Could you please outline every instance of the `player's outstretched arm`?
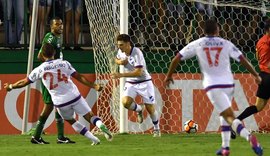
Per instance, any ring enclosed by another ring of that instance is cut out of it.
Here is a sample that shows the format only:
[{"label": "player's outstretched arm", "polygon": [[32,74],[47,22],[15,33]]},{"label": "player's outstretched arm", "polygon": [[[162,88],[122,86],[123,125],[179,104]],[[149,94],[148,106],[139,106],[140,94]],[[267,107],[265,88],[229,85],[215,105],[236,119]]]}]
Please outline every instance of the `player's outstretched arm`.
[{"label": "player's outstretched arm", "polygon": [[260,84],[262,80],[258,73],[256,71],[252,64],[243,56],[242,56],[240,60],[240,63],[253,75],[257,84]]},{"label": "player's outstretched arm", "polygon": [[73,77],[80,82],[85,85],[95,89],[95,90],[100,91],[103,89],[103,86],[99,84],[94,84],[96,83],[90,82],[90,81],[86,79],[86,77],[77,72],[76,72],[72,74],[72,78]]},{"label": "player's outstretched arm", "polygon": [[4,87],[7,91],[11,91],[12,89],[21,88],[26,86],[31,83],[29,79],[27,78],[23,78],[25,79],[20,80],[13,84],[9,83],[11,84],[7,83],[6,84],[5,82]]},{"label": "player's outstretched arm", "polygon": [[178,53],[173,59],[170,65],[166,76],[164,80],[164,81],[167,87],[168,85],[169,87],[170,82],[174,83],[173,82],[172,75],[174,72],[180,61],[180,57]]}]

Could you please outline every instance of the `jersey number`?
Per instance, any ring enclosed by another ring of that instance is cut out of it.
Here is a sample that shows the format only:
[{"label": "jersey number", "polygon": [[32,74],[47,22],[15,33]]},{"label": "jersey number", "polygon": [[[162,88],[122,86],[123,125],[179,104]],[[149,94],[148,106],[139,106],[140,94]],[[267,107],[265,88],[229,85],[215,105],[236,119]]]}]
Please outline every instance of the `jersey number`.
[{"label": "jersey number", "polygon": [[68,83],[68,79],[66,75],[65,74],[61,74],[61,70],[59,68],[57,71],[57,83],[54,84],[54,75],[50,72],[46,72],[43,76],[44,80],[46,80],[48,75],[50,82],[50,87],[49,89],[51,90],[57,87],[58,87],[58,83],[62,81],[65,81],[63,82]]},{"label": "jersey number", "polygon": [[[214,66],[218,66],[219,62],[219,60],[220,52],[222,51],[222,47],[212,47],[208,48],[210,47],[206,47],[202,49],[205,51],[207,58],[209,66],[212,67],[214,65]],[[215,57],[214,64],[213,62],[211,58],[210,52],[213,53],[211,52],[216,52]]]}]

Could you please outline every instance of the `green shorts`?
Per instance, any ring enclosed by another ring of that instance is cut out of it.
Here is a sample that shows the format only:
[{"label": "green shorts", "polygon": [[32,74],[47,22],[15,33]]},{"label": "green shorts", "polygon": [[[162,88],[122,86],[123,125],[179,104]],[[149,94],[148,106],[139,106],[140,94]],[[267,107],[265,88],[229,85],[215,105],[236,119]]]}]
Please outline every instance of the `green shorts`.
[{"label": "green shorts", "polygon": [[41,83],[42,94],[43,100],[45,104],[53,104],[51,96],[49,92],[46,87],[45,87],[43,83]]}]

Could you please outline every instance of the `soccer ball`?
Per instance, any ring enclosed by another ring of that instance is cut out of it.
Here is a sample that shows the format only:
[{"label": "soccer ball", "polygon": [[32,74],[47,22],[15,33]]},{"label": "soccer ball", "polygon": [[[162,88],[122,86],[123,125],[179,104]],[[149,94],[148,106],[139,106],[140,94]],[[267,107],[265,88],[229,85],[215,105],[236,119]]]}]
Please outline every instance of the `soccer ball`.
[{"label": "soccer ball", "polygon": [[184,123],[184,128],[185,132],[190,133],[196,133],[198,130],[198,124],[193,120],[189,120]]}]

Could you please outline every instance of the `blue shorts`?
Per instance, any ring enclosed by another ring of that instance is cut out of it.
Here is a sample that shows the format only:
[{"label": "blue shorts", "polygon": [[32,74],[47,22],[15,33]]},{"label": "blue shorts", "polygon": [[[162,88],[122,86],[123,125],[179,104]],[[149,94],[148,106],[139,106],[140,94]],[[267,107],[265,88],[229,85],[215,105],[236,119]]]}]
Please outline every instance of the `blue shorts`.
[{"label": "blue shorts", "polygon": [[[51,6],[52,4],[52,0],[39,0],[39,6]],[[30,0],[29,2],[31,7],[33,4],[33,0]]]},{"label": "blue shorts", "polygon": [[82,1],[80,0],[66,0],[65,3],[65,12],[72,10],[76,11],[80,13],[81,13],[82,9]]}]

